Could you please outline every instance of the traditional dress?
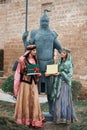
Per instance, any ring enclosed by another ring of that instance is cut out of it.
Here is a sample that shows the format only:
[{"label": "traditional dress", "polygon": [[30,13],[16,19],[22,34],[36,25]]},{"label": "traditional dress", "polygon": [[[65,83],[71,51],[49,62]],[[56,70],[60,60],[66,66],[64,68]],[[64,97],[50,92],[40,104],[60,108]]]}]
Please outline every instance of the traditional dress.
[{"label": "traditional dress", "polygon": [[69,53],[68,53],[67,57],[65,61],[64,60],[63,62],[61,57],[58,61],[58,69],[60,73],[60,75],[55,77],[54,86],[53,85],[54,89],[52,93],[52,98],[54,101],[54,113],[53,118],[54,116],[54,121],[56,121],[58,123],[70,123],[76,121],[77,121],[76,115],[74,111],[72,100],[71,84],[72,77],[73,73],[73,66],[71,57]]},{"label": "traditional dress", "polygon": [[[15,109],[15,113],[14,116],[17,123],[20,124],[31,125],[37,127],[42,127],[45,121],[45,119],[42,114],[41,112],[40,105],[38,97],[38,93],[37,82],[38,78],[37,75],[33,76],[30,76],[26,75],[25,68],[26,55],[30,52],[28,50],[19,60],[17,68],[15,73],[14,80],[14,94],[17,95],[17,100]],[[27,59],[27,61],[33,63],[31,64],[36,64],[35,59]]]}]

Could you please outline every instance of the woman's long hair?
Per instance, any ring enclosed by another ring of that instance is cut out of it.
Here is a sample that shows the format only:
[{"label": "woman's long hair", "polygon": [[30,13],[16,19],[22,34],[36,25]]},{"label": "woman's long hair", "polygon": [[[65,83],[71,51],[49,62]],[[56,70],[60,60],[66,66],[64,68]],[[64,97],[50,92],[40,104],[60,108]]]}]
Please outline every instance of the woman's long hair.
[{"label": "woman's long hair", "polygon": [[[30,53],[32,52],[30,51],[29,53],[24,56],[28,63],[28,58]],[[34,60],[35,60],[36,64],[38,63],[37,58],[36,56],[33,56]]]}]

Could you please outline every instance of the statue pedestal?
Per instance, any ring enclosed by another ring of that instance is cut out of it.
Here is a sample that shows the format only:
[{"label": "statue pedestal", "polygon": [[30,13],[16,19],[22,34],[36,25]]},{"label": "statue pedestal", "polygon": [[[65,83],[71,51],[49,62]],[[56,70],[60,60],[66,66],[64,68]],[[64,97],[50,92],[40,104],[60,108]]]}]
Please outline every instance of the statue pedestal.
[{"label": "statue pedestal", "polygon": [[45,124],[43,128],[39,129],[40,130],[70,130],[70,125],[64,124],[57,124],[53,122],[53,118],[51,114],[48,112],[43,112],[43,114],[45,117],[47,122]]},{"label": "statue pedestal", "polygon": [[45,115],[46,121],[53,121],[53,119],[52,115],[48,112],[43,112],[44,117]]}]

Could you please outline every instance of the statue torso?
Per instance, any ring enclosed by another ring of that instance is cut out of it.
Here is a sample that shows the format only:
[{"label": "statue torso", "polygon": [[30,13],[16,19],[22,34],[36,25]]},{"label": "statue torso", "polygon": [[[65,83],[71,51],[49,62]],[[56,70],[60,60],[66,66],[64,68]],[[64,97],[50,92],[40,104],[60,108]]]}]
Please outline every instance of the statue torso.
[{"label": "statue torso", "polygon": [[44,31],[43,31],[39,29],[36,34],[35,37],[35,43],[37,47],[37,55],[39,60],[49,60],[53,58],[53,44],[54,36],[53,36],[51,31],[50,30]]}]

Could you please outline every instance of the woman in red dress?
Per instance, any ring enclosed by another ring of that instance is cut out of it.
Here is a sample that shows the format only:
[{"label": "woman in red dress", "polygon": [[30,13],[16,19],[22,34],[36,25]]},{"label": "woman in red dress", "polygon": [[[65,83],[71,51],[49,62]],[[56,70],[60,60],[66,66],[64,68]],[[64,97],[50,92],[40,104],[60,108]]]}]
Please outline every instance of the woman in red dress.
[{"label": "woman in red dress", "polygon": [[15,113],[14,116],[17,123],[20,124],[31,125],[35,127],[43,127],[44,123],[45,123],[45,119],[43,115],[42,114],[39,101],[38,94],[38,88],[37,83],[40,75],[27,75],[26,70],[27,64],[37,64],[36,53],[36,46],[34,45],[30,45],[27,49],[27,50],[24,54],[24,55],[19,58],[18,64],[14,77],[14,95],[18,97],[17,98],[15,109]]}]

